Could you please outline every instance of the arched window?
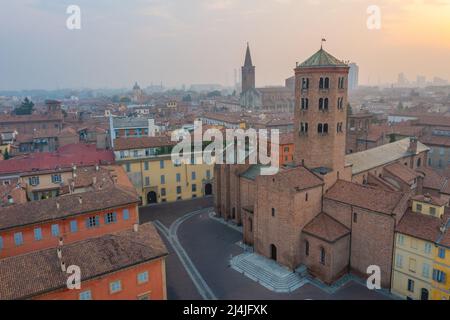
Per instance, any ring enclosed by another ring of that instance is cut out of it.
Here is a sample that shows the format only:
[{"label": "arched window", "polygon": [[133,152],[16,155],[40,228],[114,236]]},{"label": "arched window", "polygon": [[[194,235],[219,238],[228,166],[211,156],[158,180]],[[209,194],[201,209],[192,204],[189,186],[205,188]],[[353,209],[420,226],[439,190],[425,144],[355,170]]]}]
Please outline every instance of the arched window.
[{"label": "arched window", "polygon": [[324,88],[324,79],[322,78],[320,78],[319,84],[319,88],[322,89]]},{"label": "arched window", "polygon": [[325,98],[324,101],[324,109],[327,110],[328,110],[329,99],[327,98]]},{"label": "arched window", "polygon": [[325,250],[322,246],[320,249],[320,263],[324,265],[325,265],[325,263],[326,259],[325,261],[326,255]]},{"label": "arched window", "polygon": [[323,133],[328,133],[328,124],[325,123],[323,126]]},{"label": "arched window", "polygon": [[330,82],[328,77],[326,78],[325,79],[324,85],[325,89],[329,89],[329,84]]},{"label": "arched window", "polygon": [[305,243],[305,256],[309,256],[309,250],[310,248],[309,241],[306,240]]},{"label": "arched window", "polygon": [[309,99],[307,98],[302,98],[301,103],[301,109],[303,110],[307,110],[309,105]]},{"label": "arched window", "polygon": [[418,158],[417,161],[417,167],[420,167],[421,165],[421,158]]},{"label": "arched window", "polygon": [[319,100],[319,110],[323,110],[324,106],[324,100],[325,99],[321,98]]},{"label": "arched window", "polygon": [[320,133],[320,135],[323,131],[323,126],[320,122],[318,125],[318,133]]}]

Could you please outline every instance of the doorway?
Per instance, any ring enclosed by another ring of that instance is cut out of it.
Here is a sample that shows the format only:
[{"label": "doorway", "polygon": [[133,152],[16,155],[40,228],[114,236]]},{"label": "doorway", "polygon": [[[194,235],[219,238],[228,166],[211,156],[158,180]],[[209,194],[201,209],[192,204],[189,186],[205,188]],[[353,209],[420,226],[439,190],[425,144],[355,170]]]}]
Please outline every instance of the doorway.
[{"label": "doorway", "polygon": [[152,191],[147,194],[147,202],[148,204],[152,204],[157,203],[157,196],[156,192]]},{"label": "doorway", "polygon": [[273,244],[272,243],[270,247],[271,255],[271,259],[275,261],[277,261],[277,247]]},{"label": "doorway", "polygon": [[211,195],[212,195],[212,187],[211,183],[207,183],[206,185],[205,183],[205,194],[206,196]]}]

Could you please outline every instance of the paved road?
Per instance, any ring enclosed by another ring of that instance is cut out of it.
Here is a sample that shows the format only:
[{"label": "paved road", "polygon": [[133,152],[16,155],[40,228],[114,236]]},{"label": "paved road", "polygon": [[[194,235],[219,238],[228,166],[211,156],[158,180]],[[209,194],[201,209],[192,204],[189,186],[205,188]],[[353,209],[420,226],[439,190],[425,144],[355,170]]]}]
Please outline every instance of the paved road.
[{"label": "paved road", "polygon": [[[325,299],[387,299],[384,295],[369,290],[357,283],[350,282],[333,295],[328,294],[314,285],[308,284],[289,294],[274,293],[230,268],[228,264],[231,255],[238,255],[244,251],[236,243],[242,239],[242,235],[234,229],[209,218],[207,210],[200,210],[212,206],[212,198],[206,198],[148,207],[140,209],[140,222],[159,221],[160,233],[170,252],[166,265],[168,294],[168,299],[201,299],[204,295],[196,277],[196,284],[191,280],[192,266],[217,299],[259,299],[263,300],[272,299],[312,299],[316,300]],[[188,257],[188,266],[183,256],[174,252],[175,247],[179,252],[179,245]],[[186,215],[194,211],[200,212],[186,219]]]}]

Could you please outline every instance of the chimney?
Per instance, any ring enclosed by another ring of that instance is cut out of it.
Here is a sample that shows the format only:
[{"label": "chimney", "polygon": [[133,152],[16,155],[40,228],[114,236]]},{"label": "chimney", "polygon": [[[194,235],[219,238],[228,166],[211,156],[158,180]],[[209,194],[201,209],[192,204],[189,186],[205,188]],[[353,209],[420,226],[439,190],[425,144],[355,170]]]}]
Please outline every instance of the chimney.
[{"label": "chimney", "polygon": [[99,171],[99,167],[98,163],[95,167],[95,170],[98,171]]},{"label": "chimney", "polygon": [[61,261],[61,265],[60,263],[61,267],[61,270],[64,272],[66,272],[66,266],[64,261]]},{"label": "chimney", "polygon": [[408,150],[409,153],[416,154],[417,152],[417,147],[418,141],[416,137],[410,137],[410,141],[409,145]]},{"label": "chimney", "polygon": [[59,209],[60,207],[60,205],[58,201],[56,201],[56,208]]},{"label": "chimney", "polygon": [[57,255],[59,260],[63,259],[62,258],[62,252],[61,248],[57,248]]},{"label": "chimney", "polygon": [[61,236],[59,239],[59,246],[61,246],[62,248],[63,244],[63,239]]},{"label": "chimney", "polygon": [[428,193],[424,195],[424,201],[428,203],[432,202],[431,201],[431,198],[430,193],[429,195]]},{"label": "chimney", "polygon": [[95,176],[93,176],[93,184],[94,186],[97,182],[97,177]]},{"label": "chimney", "polygon": [[84,203],[83,202],[82,198],[80,195],[78,198],[80,204]]},{"label": "chimney", "polygon": [[134,232],[138,232],[139,230],[139,225],[138,224],[134,224],[133,227]]}]

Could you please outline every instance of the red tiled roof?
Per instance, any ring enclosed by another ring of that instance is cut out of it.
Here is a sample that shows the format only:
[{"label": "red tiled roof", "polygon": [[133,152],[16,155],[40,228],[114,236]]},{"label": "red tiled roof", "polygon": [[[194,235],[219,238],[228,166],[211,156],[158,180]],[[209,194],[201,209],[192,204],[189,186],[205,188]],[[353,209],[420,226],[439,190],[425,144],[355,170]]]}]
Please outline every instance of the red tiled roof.
[{"label": "red tiled roof", "polygon": [[58,115],[37,114],[33,114],[31,115],[22,115],[18,116],[8,115],[0,115],[0,123],[11,123],[30,122],[35,122],[56,121],[62,121],[63,117],[62,114]]},{"label": "red tiled roof", "polygon": [[409,184],[413,182],[415,178],[417,178],[418,174],[413,170],[399,163],[394,163],[392,164],[387,166],[383,168],[385,170],[390,173],[404,182]]},{"label": "red tiled roof", "polygon": [[278,188],[281,190],[296,191],[303,190],[311,188],[318,186],[323,185],[323,181],[319,177],[302,166],[298,166],[298,167],[286,169],[282,168],[277,174],[272,176],[270,175],[266,176],[260,175],[259,178],[266,179],[272,183],[276,183]]},{"label": "red tiled roof", "polygon": [[384,190],[341,180],[340,180],[335,183],[335,185],[328,190],[324,197],[333,200],[375,211],[387,214],[392,214],[403,198],[404,194],[399,192],[391,192]]},{"label": "red tiled roof", "polygon": [[305,227],[302,231],[319,238],[324,240],[328,242],[333,242],[337,240],[350,233],[350,230],[342,224],[325,213],[320,213],[309,223]]},{"label": "red tiled roof", "polygon": [[36,171],[70,167],[73,165],[93,165],[101,163],[104,164],[112,164],[114,161],[114,156],[112,151],[108,150],[98,150],[95,145],[79,144],[71,144],[59,148],[56,152],[32,153],[28,155],[13,158],[8,160],[0,161],[0,174],[12,174]]},{"label": "red tiled roof", "polygon": [[444,222],[440,218],[427,215],[420,213],[415,213],[410,210],[408,210],[402,218],[399,223],[396,229],[397,232],[408,235],[428,241],[436,242],[441,234],[440,228]]},{"label": "red tiled roof", "polygon": [[437,136],[429,134],[419,138],[420,142],[421,142],[426,145],[442,146],[449,147],[450,147],[450,137],[442,136]]},{"label": "red tiled roof", "polygon": [[[77,242],[62,247],[62,259],[66,266],[75,265],[81,268],[81,281],[95,279],[101,276],[166,256],[168,251],[152,223],[139,225],[139,229],[136,233],[132,230],[123,231]],[[66,289],[67,273],[62,272],[56,248],[51,248],[13,257],[5,258],[0,261],[0,300],[26,299],[56,290]]]},{"label": "red tiled roof", "polygon": [[67,217],[119,207],[140,202],[136,193],[124,188],[118,187],[110,187],[106,189],[61,196],[59,197],[13,205],[12,206],[0,208],[0,230],[8,229],[20,226],[27,225],[60,219]]},{"label": "red tiled roof", "polygon": [[114,140],[114,149],[119,151],[120,150],[138,149],[149,148],[161,147],[168,146],[173,146],[177,144],[177,142],[171,141],[171,138],[167,136],[157,136],[155,137],[141,137],[119,138]]}]

